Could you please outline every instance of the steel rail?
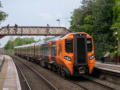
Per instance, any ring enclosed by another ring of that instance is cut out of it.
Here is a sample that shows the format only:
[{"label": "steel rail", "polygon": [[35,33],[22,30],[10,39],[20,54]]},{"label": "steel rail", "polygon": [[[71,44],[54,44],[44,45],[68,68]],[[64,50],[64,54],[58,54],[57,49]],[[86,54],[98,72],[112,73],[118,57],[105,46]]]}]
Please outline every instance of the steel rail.
[{"label": "steel rail", "polygon": [[[98,80],[95,80],[91,77],[86,76],[88,75],[84,75],[83,78],[84,78],[91,81],[104,87],[108,88],[112,90],[118,90],[116,88],[109,86],[99,82]],[[53,87],[55,86],[46,79],[39,73],[37,71],[30,67],[26,64],[21,61],[21,63],[22,63],[34,72],[39,76],[45,81],[52,87]],[[75,82],[70,80],[70,82],[71,82],[76,85],[84,89],[85,90],[89,90],[89,89],[79,84],[79,82]],[[58,90],[58,88],[54,87],[56,88],[51,89],[54,90]]]},{"label": "steel rail", "polygon": [[19,60],[19,62],[21,62],[23,64],[32,71],[43,80],[44,80],[45,83],[50,86],[51,90],[57,90],[59,89],[55,86],[42,75],[34,69],[30,67],[26,64]]},{"label": "steel rail", "polygon": [[16,66],[19,70],[21,74],[24,79],[24,81],[29,89],[30,90],[32,90],[29,83],[28,82],[25,76],[20,67],[16,64],[15,63]]},{"label": "steel rail", "polygon": [[80,87],[85,90],[89,90],[89,89],[79,84],[78,82],[70,81],[71,82],[76,85]]},{"label": "steel rail", "polygon": [[0,65],[0,73],[1,71],[5,61],[5,59],[4,57]]},{"label": "steel rail", "polygon": [[117,90],[118,88],[113,87],[110,85],[105,84],[105,83],[98,79],[93,79],[95,78],[85,75],[83,76],[84,78],[89,80],[102,86],[108,88],[112,90]]},{"label": "steel rail", "polygon": [[[35,70],[30,68],[32,67],[30,67],[21,61],[20,62],[22,63],[26,66],[33,71],[38,74],[44,79],[46,80],[44,81],[46,81],[53,87],[55,86],[52,84],[46,79],[39,73],[36,71],[34,71]],[[76,82],[73,81],[69,81],[76,85],[80,87],[85,90],[89,90],[87,88],[81,85]],[[51,90],[58,90],[58,88],[54,87],[56,88]]]}]

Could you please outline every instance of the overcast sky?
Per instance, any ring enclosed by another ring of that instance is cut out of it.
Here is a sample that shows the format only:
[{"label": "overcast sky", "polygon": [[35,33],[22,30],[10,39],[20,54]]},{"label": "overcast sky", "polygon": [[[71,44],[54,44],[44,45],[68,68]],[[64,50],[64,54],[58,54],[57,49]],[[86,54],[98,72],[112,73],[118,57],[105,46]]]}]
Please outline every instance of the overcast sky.
[{"label": "overcast sky", "polygon": [[[70,18],[74,9],[80,7],[81,3],[81,0],[1,0],[3,8],[1,9],[4,11],[8,14],[8,16],[5,21],[1,23],[1,26],[5,26],[9,24],[12,25],[17,24],[21,26],[46,26],[48,24],[51,26],[58,26],[58,21],[57,23],[56,19],[60,19],[61,21],[60,25],[68,28],[71,25],[69,24]],[[0,40],[1,45],[2,43],[1,47],[6,43],[9,37],[6,37]]]}]

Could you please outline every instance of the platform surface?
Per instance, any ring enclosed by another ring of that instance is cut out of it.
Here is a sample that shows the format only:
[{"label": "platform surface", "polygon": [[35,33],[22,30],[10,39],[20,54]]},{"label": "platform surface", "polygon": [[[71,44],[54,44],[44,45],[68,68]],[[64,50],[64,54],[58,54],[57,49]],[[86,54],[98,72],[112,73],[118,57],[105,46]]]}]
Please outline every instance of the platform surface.
[{"label": "platform surface", "polygon": [[2,61],[2,57],[3,59],[5,56],[5,60],[2,66],[0,73],[0,90],[21,90],[20,82],[19,79],[16,67],[11,57],[10,57],[6,55],[0,55],[0,65]]},{"label": "platform surface", "polygon": [[109,71],[120,73],[120,65],[110,64],[108,64],[96,61],[95,66],[97,68]]}]

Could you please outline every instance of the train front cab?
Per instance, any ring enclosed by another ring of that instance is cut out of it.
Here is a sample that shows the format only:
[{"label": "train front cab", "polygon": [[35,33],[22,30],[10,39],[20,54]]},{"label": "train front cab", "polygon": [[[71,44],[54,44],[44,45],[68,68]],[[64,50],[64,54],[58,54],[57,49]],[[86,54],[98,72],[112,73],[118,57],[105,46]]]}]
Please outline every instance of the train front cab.
[{"label": "train front cab", "polygon": [[92,37],[87,34],[83,33],[85,34],[78,33],[77,34],[69,35],[68,34],[68,38],[65,39],[64,50],[64,59],[66,67],[69,69],[71,76],[76,75],[74,76],[82,75],[86,73],[87,73],[91,74],[95,64],[94,49],[93,41]]},{"label": "train front cab", "polygon": [[74,60],[75,60],[73,69],[73,73],[78,75],[79,74],[83,74],[87,73],[91,74],[94,67],[95,61],[93,42],[92,36],[91,38],[88,34],[75,34],[74,37]]}]

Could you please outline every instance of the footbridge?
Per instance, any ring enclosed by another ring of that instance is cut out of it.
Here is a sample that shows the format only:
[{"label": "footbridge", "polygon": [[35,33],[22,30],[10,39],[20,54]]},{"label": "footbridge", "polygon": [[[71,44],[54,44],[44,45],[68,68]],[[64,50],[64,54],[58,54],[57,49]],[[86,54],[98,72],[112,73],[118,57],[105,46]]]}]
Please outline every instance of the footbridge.
[{"label": "footbridge", "polygon": [[6,26],[5,26],[0,29],[0,38],[4,37],[5,36],[56,36],[63,35],[63,34],[71,32],[71,31],[64,27],[51,27],[47,25],[48,26],[19,26],[15,24],[15,26],[8,26],[10,25]]}]

